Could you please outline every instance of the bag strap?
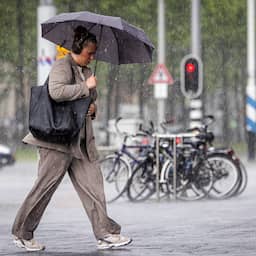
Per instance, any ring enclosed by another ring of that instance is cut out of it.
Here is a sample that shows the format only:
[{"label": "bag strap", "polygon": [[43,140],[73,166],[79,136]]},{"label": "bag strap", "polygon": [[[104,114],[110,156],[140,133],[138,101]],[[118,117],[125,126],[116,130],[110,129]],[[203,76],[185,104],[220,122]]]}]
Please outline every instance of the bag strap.
[{"label": "bag strap", "polygon": [[[71,65],[72,79],[73,81],[71,82],[75,83],[75,75],[72,65]],[[49,75],[48,75],[43,85],[48,85],[49,81]]]}]

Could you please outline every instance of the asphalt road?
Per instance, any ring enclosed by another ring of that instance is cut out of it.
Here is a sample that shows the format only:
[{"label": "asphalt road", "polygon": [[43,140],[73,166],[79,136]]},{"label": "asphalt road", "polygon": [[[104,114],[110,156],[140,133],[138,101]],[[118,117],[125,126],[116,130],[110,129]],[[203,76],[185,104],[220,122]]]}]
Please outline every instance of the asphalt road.
[{"label": "asphalt road", "polygon": [[37,173],[36,163],[26,163],[22,162],[0,170],[0,255],[49,255],[100,256],[104,255],[123,256],[148,256],[165,255],[186,256],[190,255],[202,256],[219,255],[232,256],[256,256],[256,172],[255,163],[245,163],[248,171],[249,179],[248,187],[242,195],[231,199],[218,201],[208,200],[194,202],[166,201],[158,202],[154,200],[142,203],[131,203],[126,200],[109,204],[108,209],[109,215],[122,225],[122,233],[133,238],[133,243],[122,249],[103,251],[97,251],[96,242],[86,215],[68,177],[65,178],[52,199],[34,236],[46,245],[46,252],[28,253],[13,246],[10,231],[16,213],[22,201],[32,186]]}]

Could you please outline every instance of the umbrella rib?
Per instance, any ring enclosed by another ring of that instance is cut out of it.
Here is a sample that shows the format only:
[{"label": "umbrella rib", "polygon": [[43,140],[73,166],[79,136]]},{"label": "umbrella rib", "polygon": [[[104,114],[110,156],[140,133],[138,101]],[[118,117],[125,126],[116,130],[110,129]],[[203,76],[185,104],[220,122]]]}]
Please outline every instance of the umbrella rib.
[{"label": "umbrella rib", "polygon": [[90,31],[93,27],[97,25],[96,23],[93,23],[89,29],[88,30],[89,33]]},{"label": "umbrella rib", "polygon": [[[99,40],[98,44],[100,45],[102,38],[103,25],[100,25],[100,31]],[[96,61],[94,69],[94,75],[96,75],[97,63],[97,58]]]},{"label": "umbrella rib", "polygon": [[119,46],[117,38],[115,32],[111,26],[110,28],[113,34],[116,41],[117,48],[118,60],[118,65],[120,60],[119,53]]}]

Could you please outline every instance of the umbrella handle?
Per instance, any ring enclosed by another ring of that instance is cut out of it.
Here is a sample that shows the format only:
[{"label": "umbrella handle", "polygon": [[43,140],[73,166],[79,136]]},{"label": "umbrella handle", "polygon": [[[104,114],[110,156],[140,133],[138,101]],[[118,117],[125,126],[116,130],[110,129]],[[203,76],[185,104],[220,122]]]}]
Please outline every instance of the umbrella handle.
[{"label": "umbrella handle", "polygon": [[93,75],[96,76],[97,65],[97,61],[96,59],[95,63]]},{"label": "umbrella handle", "polygon": [[[101,40],[102,36],[103,25],[100,25],[100,33],[98,45],[100,45]],[[94,77],[96,75],[97,65],[97,61],[96,59],[93,75],[94,73]]]}]

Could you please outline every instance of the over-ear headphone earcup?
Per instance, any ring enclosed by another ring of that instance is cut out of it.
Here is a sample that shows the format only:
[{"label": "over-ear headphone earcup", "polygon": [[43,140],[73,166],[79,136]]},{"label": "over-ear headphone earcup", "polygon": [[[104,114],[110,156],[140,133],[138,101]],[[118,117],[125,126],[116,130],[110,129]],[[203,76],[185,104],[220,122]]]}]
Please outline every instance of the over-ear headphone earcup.
[{"label": "over-ear headphone earcup", "polygon": [[89,39],[91,41],[95,43],[97,43],[96,38],[94,35],[89,33],[85,27],[79,26],[75,29],[74,30],[74,39],[71,50],[76,54],[80,54],[82,51],[84,47],[85,41]]},{"label": "over-ear headphone earcup", "polygon": [[74,40],[73,44],[72,49],[75,54],[80,54],[83,48],[83,41],[81,37],[78,41],[78,39],[77,36]]},{"label": "over-ear headphone earcup", "polygon": [[75,35],[74,44],[73,42],[74,50],[73,48],[74,53],[79,54],[82,52],[83,48],[84,41],[85,41],[88,35],[88,33],[83,33]]},{"label": "over-ear headphone earcup", "polygon": [[83,48],[83,44],[85,40],[82,38],[78,41],[78,46],[79,54],[82,52]]}]

